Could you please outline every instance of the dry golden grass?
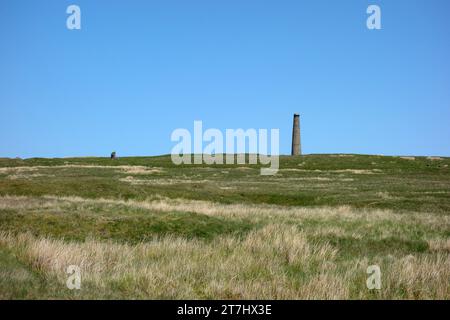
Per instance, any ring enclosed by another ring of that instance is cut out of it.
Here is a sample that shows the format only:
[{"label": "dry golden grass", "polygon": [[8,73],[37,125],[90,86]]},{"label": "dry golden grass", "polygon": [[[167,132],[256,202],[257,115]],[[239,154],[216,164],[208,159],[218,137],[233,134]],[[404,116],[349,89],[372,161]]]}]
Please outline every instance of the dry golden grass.
[{"label": "dry golden grass", "polygon": [[[118,288],[116,294],[133,297],[186,299],[192,298],[281,299],[348,299],[356,288],[356,297],[363,298],[371,297],[371,293],[365,288],[365,271],[369,263],[367,259],[356,259],[343,268],[336,259],[336,249],[327,244],[320,244],[308,241],[306,235],[295,228],[280,224],[274,224],[250,233],[244,240],[227,237],[221,237],[210,243],[173,237],[164,237],[136,245],[121,244],[91,240],[81,243],[68,243],[61,240],[34,237],[29,234],[14,235],[7,233],[0,233],[0,245],[14,251],[21,259],[49,280],[55,279],[63,289],[68,276],[65,271],[70,264],[81,267],[82,285],[87,288],[87,297],[94,295],[100,297],[113,287]],[[410,256],[382,264],[382,289],[374,295],[379,298],[401,297],[411,299],[423,299],[430,298],[449,299],[450,260],[449,255],[439,254],[418,257]],[[305,276],[297,277],[288,272],[292,268]]]},{"label": "dry golden grass", "polygon": [[106,205],[123,206],[154,211],[167,212],[194,212],[211,216],[218,216],[231,218],[236,217],[259,220],[264,219],[314,219],[320,221],[332,221],[338,218],[344,221],[364,221],[369,228],[371,223],[383,221],[390,222],[395,222],[399,224],[418,224],[431,227],[450,230],[450,216],[444,215],[420,212],[398,213],[389,209],[356,209],[349,206],[331,207],[291,207],[263,204],[224,204],[201,200],[171,199],[157,195],[144,201],[130,200],[107,199],[101,198],[93,199],[74,196],[65,197],[48,195],[39,197],[23,196],[0,196],[0,209],[43,208],[60,208],[65,205],[74,204],[83,205]]},{"label": "dry golden grass", "polygon": [[351,169],[331,170],[324,170],[316,169],[310,170],[293,168],[289,168],[287,169],[279,169],[279,172],[283,173],[284,172],[290,172],[321,173],[330,173],[328,174],[337,173],[341,173],[360,174],[365,175],[378,174],[382,172],[382,170],[378,169]]},{"label": "dry golden grass", "polygon": [[68,164],[64,165],[49,166],[17,167],[6,167],[0,168],[0,174],[7,174],[7,178],[12,179],[24,179],[36,177],[48,176],[50,174],[36,173],[36,171],[47,170],[74,169],[105,169],[114,170],[114,171],[132,175],[149,175],[164,172],[163,168],[157,167],[134,166],[128,165],[112,166],[90,165],[81,165]]},{"label": "dry golden grass", "polygon": [[433,239],[428,241],[429,246],[430,250],[440,252],[438,251],[446,252],[450,253],[450,238],[446,238],[448,239]]},{"label": "dry golden grass", "polygon": [[119,181],[127,183],[129,183],[132,185],[173,185],[186,184],[203,183],[210,182],[210,180],[203,179],[203,180],[181,179],[167,179],[169,178],[153,179],[150,180],[146,179],[140,179],[136,178],[133,176],[127,176],[124,178],[119,179]]},{"label": "dry golden grass", "polygon": [[[295,282],[287,276],[284,270],[285,265],[298,265],[307,269],[334,258],[336,252],[331,247],[308,243],[304,235],[295,229],[282,226],[273,225],[250,234],[243,242],[232,238],[220,238],[211,243],[168,237],[132,246],[124,244],[104,243],[91,240],[84,243],[66,243],[60,240],[38,239],[28,234],[14,235],[4,233],[0,234],[0,245],[19,252],[20,257],[34,268],[49,278],[56,277],[63,286],[67,278],[65,270],[68,265],[78,265],[82,271],[83,283],[94,287],[106,289],[114,282],[132,279],[124,290],[133,292],[136,296],[176,298],[291,298],[300,297],[301,291],[295,290]],[[306,283],[316,283],[320,278],[312,278]],[[308,293],[319,297],[321,293]],[[339,292],[332,289],[333,294]]]}]

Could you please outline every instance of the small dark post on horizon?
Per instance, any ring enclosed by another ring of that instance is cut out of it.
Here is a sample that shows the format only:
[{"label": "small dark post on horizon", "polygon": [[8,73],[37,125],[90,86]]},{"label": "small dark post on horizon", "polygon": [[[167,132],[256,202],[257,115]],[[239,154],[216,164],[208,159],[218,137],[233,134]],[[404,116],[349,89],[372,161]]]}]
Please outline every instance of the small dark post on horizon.
[{"label": "small dark post on horizon", "polygon": [[300,132],[300,115],[296,113],[295,115],[294,113],[293,123],[292,140],[292,144],[291,155],[293,156],[297,155],[301,155],[301,151]]}]

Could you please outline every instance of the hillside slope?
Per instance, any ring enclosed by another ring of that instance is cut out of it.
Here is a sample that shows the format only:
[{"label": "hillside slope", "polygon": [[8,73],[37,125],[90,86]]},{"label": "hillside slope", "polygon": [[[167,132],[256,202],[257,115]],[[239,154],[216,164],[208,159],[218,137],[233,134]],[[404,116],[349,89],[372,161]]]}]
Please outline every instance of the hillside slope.
[{"label": "hillside slope", "polygon": [[[235,298],[240,299],[271,298],[406,298],[411,299],[450,298],[450,158],[365,156],[361,155],[308,155],[295,157],[281,157],[279,173],[274,176],[260,176],[259,166],[245,165],[173,165],[169,156],[121,158],[115,160],[101,158],[30,159],[0,159],[0,298]],[[78,265],[82,271],[82,290],[69,290],[66,286],[68,265]],[[368,290],[366,268],[370,265],[380,265],[382,276],[382,290]]]}]

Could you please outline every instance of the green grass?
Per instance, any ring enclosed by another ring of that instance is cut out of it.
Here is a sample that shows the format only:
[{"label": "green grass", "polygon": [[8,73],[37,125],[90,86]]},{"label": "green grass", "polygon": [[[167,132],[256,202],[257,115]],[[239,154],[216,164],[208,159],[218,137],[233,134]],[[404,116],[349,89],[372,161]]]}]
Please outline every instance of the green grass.
[{"label": "green grass", "polygon": [[[413,160],[404,158],[362,155],[308,155],[295,157],[281,156],[279,173],[274,176],[260,176],[259,166],[241,165],[173,165],[169,156],[121,158],[114,160],[108,158],[20,159],[0,159],[0,231],[14,238],[26,234],[33,239],[51,239],[67,244],[87,244],[97,241],[131,247],[166,239],[180,239],[197,248],[190,255],[208,264],[211,258],[210,273],[220,267],[220,259],[234,259],[237,250],[255,261],[253,266],[242,266],[240,277],[250,283],[273,281],[271,268],[260,266],[259,258],[269,259],[277,271],[278,282],[283,280],[286,297],[305,297],[303,287],[314,286],[326,261],[313,257],[307,262],[293,263],[280,252],[270,253],[275,247],[260,255],[258,249],[249,249],[244,245],[250,237],[276,225],[281,234],[293,226],[298,234],[304,234],[310,245],[337,250],[329,262],[334,266],[328,275],[349,283],[342,284],[348,298],[404,298],[449,297],[448,292],[437,286],[425,290],[419,273],[413,288],[398,282],[393,274],[389,291],[377,295],[364,289],[365,273],[350,275],[348,270],[375,261],[390,270],[401,270],[400,264],[411,256],[421,263],[428,263],[443,257],[449,261],[449,250],[444,243],[450,238],[450,159],[417,157]],[[111,278],[101,289],[95,282],[87,282],[84,292],[70,292],[61,285],[61,274],[50,270],[43,272],[36,265],[30,248],[10,246],[8,238],[0,246],[0,297],[17,299],[28,298],[85,298],[89,297],[118,298],[152,297],[223,298],[253,298],[252,290],[239,294],[226,286],[239,278],[231,278],[223,282],[219,294],[209,287],[215,281],[207,282],[195,261],[188,277],[172,281],[191,290],[177,296],[162,281],[157,293],[152,294],[139,286],[139,281],[150,281],[145,277],[140,280],[129,274],[119,279]],[[182,254],[169,254],[156,262],[165,267]],[[235,241],[239,249],[229,248],[226,243]],[[311,209],[294,215],[289,210]],[[444,265],[438,274],[445,274],[449,267]],[[202,251],[209,252],[209,258],[202,258]],[[266,293],[265,298],[279,297]],[[158,200],[165,205],[161,208],[157,206]]]},{"label": "green grass", "polygon": [[[33,195],[38,196],[48,194],[66,196],[76,195],[91,198],[101,197],[127,199],[145,199],[156,193],[172,198],[180,198],[204,200],[227,203],[264,203],[297,206],[336,206],[346,204],[356,207],[390,208],[397,210],[423,210],[446,213],[450,211],[450,178],[449,159],[437,160],[430,160],[424,157],[416,157],[416,160],[408,160],[396,157],[354,155],[350,157],[335,157],[324,155],[312,155],[296,157],[281,157],[280,164],[281,170],[276,177],[260,177],[258,166],[248,166],[251,170],[228,170],[235,167],[228,165],[202,166],[173,165],[169,156],[109,159],[100,158],[32,159],[21,160],[11,159],[0,159],[0,167],[31,166],[49,166],[41,171],[47,175],[30,179],[20,179],[14,180],[0,179],[0,194]],[[162,173],[145,176],[150,182],[163,179],[179,179],[180,183],[168,185],[153,184],[137,185],[117,183],[117,178],[127,176],[115,170],[87,168],[52,169],[52,166],[60,166],[65,164],[113,166],[134,165],[163,168]],[[375,170],[373,174],[353,174],[349,172],[335,172],[349,170]],[[381,199],[377,192],[387,192],[391,199]],[[235,189],[219,189],[217,185],[232,187]],[[304,180],[292,181],[285,178],[299,178]],[[192,183],[182,183],[187,177]],[[287,169],[295,169],[303,171],[282,171]],[[324,179],[314,181],[315,178]]]},{"label": "green grass", "polygon": [[3,230],[10,230],[16,233],[29,232],[37,236],[63,238],[67,240],[82,241],[87,238],[95,238],[105,240],[113,240],[122,242],[135,243],[142,242],[157,236],[171,235],[184,237],[188,239],[197,238],[205,240],[209,240],[219,235],[230,234],[241,236],[257,226],[247,221],[238,221],[217,217],[210,217],[202,214],[181,212],[171,212],[163,215],[139,210],[133,212],[121,210],[112,214],[100,207],[93,212],[85,209],[81,212],[76,211],[76,208],[55,211],[54,209],[43,212],[36,210],[21,210],[20,212],[12,210],[0,210],[0,224]]}]

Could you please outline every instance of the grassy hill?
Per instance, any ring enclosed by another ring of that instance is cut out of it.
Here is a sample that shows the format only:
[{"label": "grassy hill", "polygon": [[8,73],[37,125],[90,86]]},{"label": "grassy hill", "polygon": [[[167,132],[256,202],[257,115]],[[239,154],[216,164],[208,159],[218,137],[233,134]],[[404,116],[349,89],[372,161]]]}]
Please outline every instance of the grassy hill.
[{"label": "grassy hill", "polygon": [[[0,298],[324,298],[450,298],[450,158],[368,156],[364,155],[308,155],[295,157],[281,157],[279,173],[274,176],[261,176],[258,165],[173,165],[169,156],[118,158],[0,159]],[[68,290],[66,268],[70,265],[79,265],[82,271],[82,290]],[[382,290],[368,290],[366,267],[379,264],[382,274]]]}]

